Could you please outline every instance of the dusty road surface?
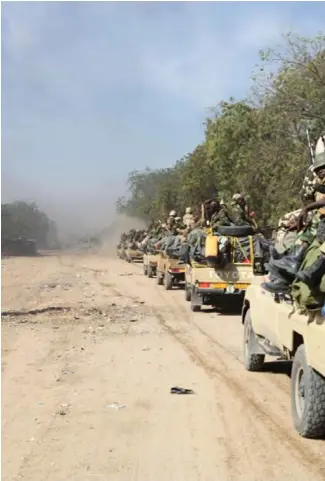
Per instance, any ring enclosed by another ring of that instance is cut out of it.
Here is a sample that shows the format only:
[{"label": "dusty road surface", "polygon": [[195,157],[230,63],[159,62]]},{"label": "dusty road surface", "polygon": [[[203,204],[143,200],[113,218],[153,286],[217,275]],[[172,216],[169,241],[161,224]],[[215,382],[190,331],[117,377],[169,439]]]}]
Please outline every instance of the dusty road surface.
[{"label": "dusty road surface", "polygon": [[[33,481],[227,481],[267,481],[280,480],[309,481],[325,479],[325,442],[303,440],[293,431],[290,414],[289,380],[286,363],[281,370],[273,364],[268,365],[268,372],[259,374],[245,372],[242,363],[242,329],[239,316],[219,315],[210,311],[192,314],[181,290],[166,291],[153,280],[143,277],[141,266],[127,264],[113,257],[83,254],[4,260],[2,264],[2,311],[18,311],[2,317],[2,465],[3,481]],[[193,389],[194,395],[170,395],[172,385]]]}]

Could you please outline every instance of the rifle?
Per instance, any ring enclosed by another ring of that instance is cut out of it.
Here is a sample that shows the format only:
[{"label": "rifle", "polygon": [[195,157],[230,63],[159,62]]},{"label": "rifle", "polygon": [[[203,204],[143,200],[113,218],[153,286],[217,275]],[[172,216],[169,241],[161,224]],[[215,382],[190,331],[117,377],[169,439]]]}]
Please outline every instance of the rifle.
[{"label": "rifle", "polygon": [[309,131],[307,127],[306,131],[308,143],[308,145],[310,153],[310,164],[313,165],[314,163],[314,155],[312,147],[310,140]]}]

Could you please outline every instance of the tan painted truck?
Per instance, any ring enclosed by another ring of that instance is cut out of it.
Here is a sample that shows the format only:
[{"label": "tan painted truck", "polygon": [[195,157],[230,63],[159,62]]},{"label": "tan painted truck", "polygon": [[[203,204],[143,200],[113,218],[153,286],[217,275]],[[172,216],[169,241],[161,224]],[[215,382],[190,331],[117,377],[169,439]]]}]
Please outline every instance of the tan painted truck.
[{"label": "tan painted truck", "polygon": [[[252,229],[246,226],[242,227],[233,226],[218,228],[223,235],[227,235],[231,246],[229,263],[224,267],[214,267],[190,261],[186,264],[185,279],[185,299],[190,302],[192,312],[199,311],[203,305],[207,305],[222,309],[232,307],[240,310],[243,302],[246,290],[250,284],[257,261],[254,257],[254,249],[253,244]],[[237,233],[249,236],[249,254],[244,253],[243,262],[236,263],[234,254],[235,250],[241,246],[239,238],[233,235]],[[207,229],[209,235],[212,232]]]},{"label": "tan painted truck", "polygon": [[143,252],[139,251],[141,250],[130,249],[132,248],[128,248],[126,249],[125,250],[125,257],[126,261],[130,263],[135,261],[142,262],[143,260]]},{"label": "tan painted truck", "polygon": [[145,275],[149,278],[151,278],[156,275],[159,256],[159,254],[155,254],[145,253],[143,256],[143,269],[144,275]]},{"label": "tan painted truck", "polygon": [[200,311],[202,305],[209,305],[218,308],[235,307],[235,304],[240,307],[244,298],[245,292],[249,285],[253,276],[252,263],[233,264],[229,263],[225,268],[215,268],[192,262],[191,265],[187,264],[185,272],[185,299],[191,303],[191,310],[195,312]]},{"label": "tan painted truck", "polygon": [[172,289],[173,285],[177,285],[185,281],[185,263],[177,259],[172,259],[168,257],[164,252],[160,252],[158,258],[156,276],[157,284],[160,285],[164,284],[165,289],[168,290]]},{"label": "tan painted truck", "polygon": [[307,314],[293,313],[293,305],[286,300],[281,299],[262,289],[263,276],[254,276],[253,281],[246,291],[242,314],[242,322],[244,326],[244,366],[249,371],[262,371],[266,355],[293,361],[291,376],[291,408],[294,428],[301,436],[309,438],[316,438],[325,436],[325,319],[321,314],[320,310],[311,312]]}]

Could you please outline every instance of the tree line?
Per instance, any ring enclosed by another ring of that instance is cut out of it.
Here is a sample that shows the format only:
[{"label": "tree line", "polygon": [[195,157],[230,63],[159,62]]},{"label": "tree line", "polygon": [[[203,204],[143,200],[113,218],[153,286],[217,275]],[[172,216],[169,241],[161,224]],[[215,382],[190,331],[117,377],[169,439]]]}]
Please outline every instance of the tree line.
[{"label": "tree line", "polygon": [[11,241],[19,238],[35,240],[36,242],[37,248],[56,248],[58,245],[57,231],[55,223],[34,203],[30,203],[22,201],[17,201],[10,203],[3,203],[1,206],[1,236],[3,241]]},{"label": "tree line", "polygon": [[246,99],[239,100],[231,99],[219,102],[206,120],[204,141],[193,150],[175,163],[173,168],[136,170],[128,175],[128,196],[119,198],[116,205],[117,212],[140,218],[147,221],[165,218],[169,211],[175,208],[182,214],[187,206],[197,207],[206,199],[217,196],[228,202],[236,191],[246,196],[260,226],[276,225],[280,216],[301,206],[300,193],[302,182],[310,161],[306,132],[307,128],[314,143],[323,132],[325,125],[325,37],[322,33],[314,37],[304,37],[291,33],[283,35],[283,42],[277,48],[260,51],[260,62],[252,76],[252,86]]}]

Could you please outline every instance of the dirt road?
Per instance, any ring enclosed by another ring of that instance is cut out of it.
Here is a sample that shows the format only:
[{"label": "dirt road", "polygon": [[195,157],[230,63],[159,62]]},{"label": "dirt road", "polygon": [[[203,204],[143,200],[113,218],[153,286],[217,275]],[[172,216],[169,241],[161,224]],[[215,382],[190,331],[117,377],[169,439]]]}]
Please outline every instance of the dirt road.
[{"label": "dirt road", "polygon": [[[242,366],[242,329],[239,316],[219,315],[211,311],[196,313],[190,311],[182,290],[167,291],[142,275],[141,267],[102,255],[68,255],[26,259],[7,259],[2,262],[2,311],[19,311],[2,317],[2,398],[3,481],[60,481],[196,481],[325,480],[325,442],[303,440],[292,430],[290,413],[288,365],[267,364],[268,373],[247,373]],[[179,386],[195,390],[195,395],[181,396],[170,394],[171,386]]]}]

